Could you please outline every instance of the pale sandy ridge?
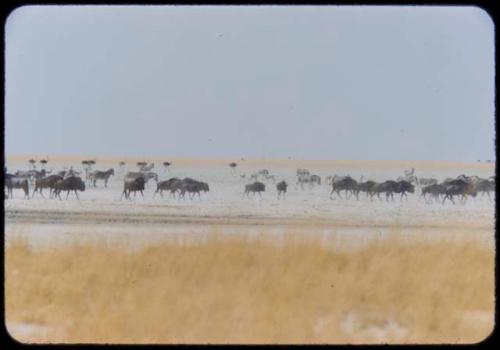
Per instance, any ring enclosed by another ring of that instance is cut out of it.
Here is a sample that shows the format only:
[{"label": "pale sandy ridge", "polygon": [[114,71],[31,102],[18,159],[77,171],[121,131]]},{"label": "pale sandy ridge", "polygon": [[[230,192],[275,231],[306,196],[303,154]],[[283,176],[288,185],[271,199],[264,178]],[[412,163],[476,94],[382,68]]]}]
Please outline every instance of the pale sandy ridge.
[{"label": "pale sandy ridge", "polygon": [[29,159],[39,160],[48,158],[50,164],[55,163],[75,163],[80,164],[82,160],[93,159],[98,163],[113,164],[118,165],[122,160],[131,166],[140,161],[145,161],[149,163],[154,163],[159,166],[166,161],[176,165],[189,166],[198,166],[219,165],[228,166],[230,162],[235,162],[240,165],[255,166],[305,167],[308,166],[321,167],[339,167],[368,168],[374,167],[381,168],[403,168],[408,169],[413,167],[417,168],[436,169],[461,168],[480,169],[495,169],[495,163],[461,162],[436,161],[420,160],[411,161],[373,160],[333,160],[267,159],[260,159],[256,158],[242,159],[237,157],[231,158],[195,158],[171,157],[167,156],[163,157],[102,156],[62,155],[34,156],[30,155],[6,155],[7,162],[28,162]]}]

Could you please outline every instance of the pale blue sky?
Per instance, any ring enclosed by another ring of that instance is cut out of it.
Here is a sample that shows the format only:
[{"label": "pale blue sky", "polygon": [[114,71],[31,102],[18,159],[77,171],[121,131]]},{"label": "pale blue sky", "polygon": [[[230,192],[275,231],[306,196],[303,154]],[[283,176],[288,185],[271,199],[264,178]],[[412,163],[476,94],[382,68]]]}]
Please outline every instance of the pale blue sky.
[{"label": "pale blue sky", "polygon": [[6,19],[6,154],[53,154],[139,156],[167,156],[320,159],[431,160],[470,161],[494,159],[494,25],[487,13],[476,7],[436,7],[232,6],[30,6],[17,9]]}]

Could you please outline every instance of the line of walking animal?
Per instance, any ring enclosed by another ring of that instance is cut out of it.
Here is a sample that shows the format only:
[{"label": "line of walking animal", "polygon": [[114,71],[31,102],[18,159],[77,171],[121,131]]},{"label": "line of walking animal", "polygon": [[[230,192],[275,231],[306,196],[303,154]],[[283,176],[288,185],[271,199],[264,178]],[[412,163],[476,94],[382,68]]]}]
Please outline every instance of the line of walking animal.
[{"label": "line of walking animal", "polygon": [[[455,197],[459,196],[463,204],[469,196],[475,197],[480,193],[482,199],[486,194],[491,201],[491,194],[495,192],[495,176],[486,179],[473,176],[460,175],[456,178],[449,178],[440,183],[434,178],[420,178],[416,184],[411,179],[413,172],[394,180],[388,180],[380,183],[372,180],[363,181],[363,176],[358,182],[350,176],[331,175],[327,177],[325,182],[331,187],[330,194],[331,199],[341,198],[349,199],[353,197],[359,200],[361,192],[365,193],[365,198],[382,200],[381,195],[385,195],[385,201],[394,200],[394,194],[400,195],[400,202],[404,198],[408,201],[408,193],[415,193],[416,186],[421,186],[421,197],[428,203],[439,201],[444,204],[448,200],[455,205]],[[38,194],[44,198],[43,189],[49,189],[49,198],[61,198],[60,193],[66,190],[66,200],[72,192],[78,200],[78,192],[85,192],[85,183],[80,177],[81,172],[77,171],[71,168],[60,171],[35,170],[19,171],[10,175],[4,167],[6,193],[5,198],[13,198],[13,189],[21,189],[24,193],[24,198],[30,199],[30,187],[33,188],[31,198]],[[142,164],[139,172],[127,172],[123,179],[124,185],[121,198],[131,199],[132,192],[135,197],[138,191],[143,198],[148,181],[154,179],[156,183],[156,189],[153,195],[159,194],[162,198],[164,191],[170,192],[170,197],[184,199],[187,192],[190,199],[194,199],[197,194],[201,200],[201,192],[210,192],[208,183],[188,178],[182,179],[175,177],[162,181],[158,181],[158,174],[151,171],[154,165]],[[296,169],[297,184],[302,187],[306,184],[310,186],[321,184],[321,179],[318,175],[312,174],[306,169]],[[106,189],[110,177],[114,175],[114,168],[103,171],[98,170],[89,172],[87,183],[95,188],[98,180],[102,180]],[[243,196],[257,195],[262,199],[262,193],[266,191],[266,184],[261,181],[254,181],[244,186]],[[284,199],[289,186],[287,181],[283,180],[275,184],[278,199]],[[269,179],[270,175],[268,170],[262,169],[255,173],[260,177]],[[255,176],[250,179],[255,180]]]}]

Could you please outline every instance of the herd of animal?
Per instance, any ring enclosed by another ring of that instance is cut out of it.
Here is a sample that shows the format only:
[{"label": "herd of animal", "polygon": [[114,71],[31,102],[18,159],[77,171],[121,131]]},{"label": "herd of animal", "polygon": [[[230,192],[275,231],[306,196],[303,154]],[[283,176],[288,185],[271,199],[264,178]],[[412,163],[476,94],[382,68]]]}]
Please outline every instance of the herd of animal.
[{"label": "herd of animal", "polygon": [[[461,175],[455,178],[448,178],[440,183],[434,178],[417,178],[412,169],[396,180],[377,182],[371,180],[363,181],[363,176],[358,182],[350,176],[331,175],[326,177],[323,183],[331,187],[330,198],[342,198],[342,191],[346,199],[353,197],[359,200],[362,192],[372,201],[375,196],[381,201],[384,193],[386,201],[394,200],[394,194],[400,194],[400,202],[404,198],[408,199],[408,193],[414,194],[417,187],[421,189],[421,195],[427,202],[440,201],[444,204],[448,200],[455,204],[454,197],[459,195],[462,202],[466,201],[468,196],[476,197],[480,193],[487,196],[491,201],[491,193],[495,193],[495,176],[486,179],[475,176]],[[11,175],[4,167],[6,198],[13,198],[13,189],[23,189],[25,199],[30,199],[30,186],[32,190],[31,198],[38,194],[44,198],[43,190],[48,189],[50,198],[61,198],[61,192],[66,192],[66,200],[72,191],[79,200],[78,192],[85,191],[86,186],[97,187],[97,182],[102,180],[106,188],[111,176],[115,175],[114,169],[92,171],[92,161],[84,161],[85,180],[80,177],[82,171],[77,171],[72,168],[53,173],[44,169],[40,170],[33,169],[26,171],[18,171]],[[163,198],[163,192],[169,192],[171,197],[184,199],[187,192],[190,199],[194,199],[197,194],[201,200],[201,193],[210,191],[209,185],[205,182],[186,177],[182,179],[175,177],[160,182],[158,174],[152,171],[154,164],[139,162],[139,171],[126,173],[123,178],[123,190],[120,198],[132,199],[131,194],[135,197],[138,191],[143,198],[147,183],[151,180],[156,181],[156,189],[153,195],[159,194]],[[266,192],[266,186],[264,182],[268,181],[275,185],[278,199],[284,199],[289,185],[284,179],[276,184],[276,177],[270,174],[267,169],[260,169],[248,177],[251,183],[245,185],[243,195],[257,194],[262,198],[262,192]],[[312,174],[307,169],[299,168],[296,172],[296,187],[304,190],[304,186],[311,187],[321,185],[322,181],[320,175]],[[234,171],[235,163],[230,163],[231,171]],[[243,173],[240,177],[247,177]],[[122,169],[124,164],[120,163]]]}]

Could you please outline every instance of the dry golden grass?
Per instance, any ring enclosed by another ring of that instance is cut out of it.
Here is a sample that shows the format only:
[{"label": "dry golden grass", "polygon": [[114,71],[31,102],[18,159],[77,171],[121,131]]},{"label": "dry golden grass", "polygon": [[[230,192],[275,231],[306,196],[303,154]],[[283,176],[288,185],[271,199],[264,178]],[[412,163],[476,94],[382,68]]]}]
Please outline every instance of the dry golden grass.
[{"label": "dry golden grass", "polygon": [[[325,248],[317,238],[307,238],[290,235],[281,246],[257,239],[247,240],[242,237],[215,236],[202,244],[181,246],[174,243],[166,243],[137,252],[103,245],[79,245],[34,251],[21,241],[6,247],[6,316],[10,331],[18,340],[32,342],[154,343],[372,343],[376,342],[417,343],[472,343],[484,339],[493,329],[494,295],[494,249],[469,242],[434,242],[401,240],[394,237],[381,240],[355,251],[341,251]],[[36,324],[48,327],[49,333],[36,335],[21,335],[12,325],[22,323]]]}]

